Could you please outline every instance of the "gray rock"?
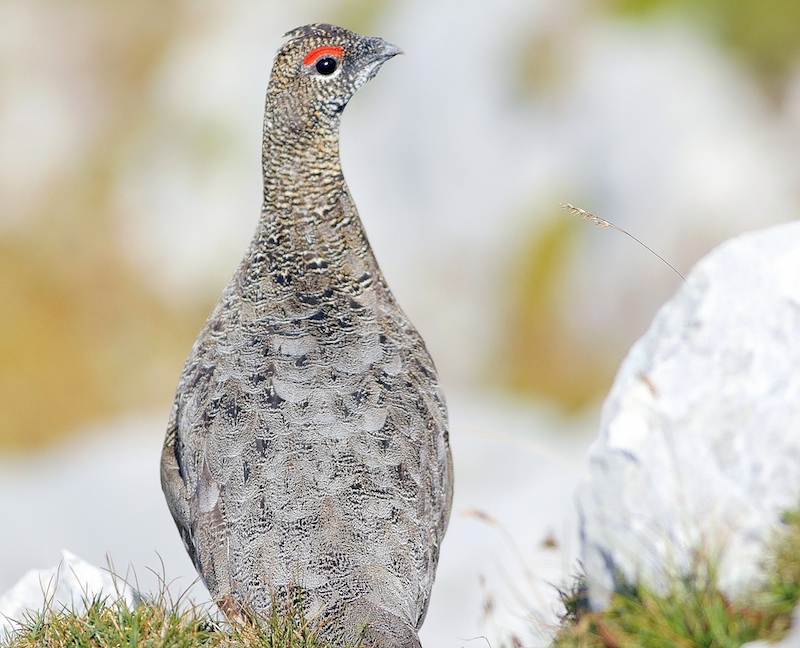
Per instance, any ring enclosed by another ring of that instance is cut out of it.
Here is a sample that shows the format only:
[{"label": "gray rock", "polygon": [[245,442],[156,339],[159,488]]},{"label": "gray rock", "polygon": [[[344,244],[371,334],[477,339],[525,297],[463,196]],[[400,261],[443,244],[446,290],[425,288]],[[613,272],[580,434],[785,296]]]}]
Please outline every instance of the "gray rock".
[{"label": "gray rock", "polygon": [[701,558],[717,565],[720,589],[734,597],[762,581],[764,552],[785,511],[800,506],[800,223],[791,223],[729,240],[700,261],[675,297],[660,310],[647,333],[635,344],[620,369],[603,409],[600,435],[589,451],[589,474],[578,489],[582,556],[593,608],[603,607],[612,591],[623,582],[643,582],[662,593],[673,576],[691,574]]},{"label": "gray rock", "polygon": [[84,561],[65,549],[62,554],[62,560],[54,568],[29,570],[11,589],[0,597],[0,640],[20,626],[19,622],[24,621],[30,615],[42,610],[59,611],[66,609],[78,612],[85,610],[87,601],[106,596],[113,600],[122,597],[131,604],[138,596],[129,586],[120,580],[114,578],[108,570],[96,567]]}]

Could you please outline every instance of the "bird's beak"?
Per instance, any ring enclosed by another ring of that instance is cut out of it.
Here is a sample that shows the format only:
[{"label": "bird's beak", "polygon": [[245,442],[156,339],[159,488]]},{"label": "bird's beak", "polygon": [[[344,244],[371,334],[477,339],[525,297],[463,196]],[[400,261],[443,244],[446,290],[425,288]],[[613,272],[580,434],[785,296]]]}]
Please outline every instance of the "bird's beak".
[{"label": "bird's beak", "polygon": [[384,63],[391,58],[404,52],[399,47],[380,38],[376,37],[370,40],[372,46],[365,55],[365,59],[362,71],[356,81],[356,89],[365,83],[373,78]]},{"label": "bird's beak", "polygon": [[399,47],[389,42],[383,41],[383,48],[380,57],[387,60],[397,55],[403,55],[404,51]]},{"label": "bird's beak", "polygon": [[372,39],[371,58],[375,61],[382,64],[389,59],[397,55],[405,53],[401,48],[380,38],[377,37]]}]

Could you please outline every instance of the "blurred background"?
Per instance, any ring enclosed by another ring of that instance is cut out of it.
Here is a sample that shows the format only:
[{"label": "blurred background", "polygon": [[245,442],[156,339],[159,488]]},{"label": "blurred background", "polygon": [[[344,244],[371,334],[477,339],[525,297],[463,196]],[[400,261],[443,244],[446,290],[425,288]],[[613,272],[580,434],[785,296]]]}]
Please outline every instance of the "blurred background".
[{"label": "blurred background", "polygon": [[554,583],[570,575],[576,547],[571,498],[583,454],[597,427],[599,407],[623,355],[682,281],[654,255],[616,231],[599,229],[559,208],[572,202],[632,232],[684,273],[716,244],[736,234],[796,218],[800,207],[800,5],[794,0],[384,0],[208,1],[0,0],[0,511],[0,594],[28,569],[56,563],[63,546],[98,564],[108,552],[120,571],[131,565],[146,583],[152,567],[189,585],[193,573],[160,495],[157,473],[161,439],[180,368],[202,323],[249,243],[261,206],[260,141],[263,98],[271,64],[284,32],[300,24],[322,20],[383,37],[406,50],[357,95],[343,117],[342,148],[344,171],[383,271],[403,307],[423,335],[440,371],[451,407],[458,498],[423,639],[432,647],[468,644],[478,635],[535,646],[553,619]]}]

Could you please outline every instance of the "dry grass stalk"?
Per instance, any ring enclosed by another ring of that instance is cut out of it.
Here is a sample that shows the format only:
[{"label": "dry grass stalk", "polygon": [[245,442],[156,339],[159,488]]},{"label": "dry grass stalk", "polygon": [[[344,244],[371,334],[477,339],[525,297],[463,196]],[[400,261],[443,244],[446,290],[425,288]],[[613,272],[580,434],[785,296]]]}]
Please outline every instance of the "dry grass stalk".
[{"label": "dry grass stalk", "polygon": [[629,237],[654,255],[664,263],[685,282],[685,277],[671,264],[664,258],[643,242],[626,230],[617,226],[611,222],[592,213],[570,204],[561,204],[561,207],[575,215],[592,222],[599,227],[604,228],[611,228]]}]

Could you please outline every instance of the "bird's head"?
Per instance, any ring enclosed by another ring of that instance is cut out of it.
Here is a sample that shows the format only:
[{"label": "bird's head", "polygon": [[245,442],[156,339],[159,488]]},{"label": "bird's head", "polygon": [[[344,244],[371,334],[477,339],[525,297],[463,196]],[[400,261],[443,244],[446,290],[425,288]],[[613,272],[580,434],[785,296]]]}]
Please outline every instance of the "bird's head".
[{"label": "bird's head", "polygon": [[300,131],[312,129],[323,124],[338,124],[342,111],[355,92],[375,75],[384,62],[402,52],[398,47],[377,37],[364,37],[343,28],[325,24],[311,24],[294,29],[285,35],[289,39],[277,53],[268,88],[268,106],[277,125]]}]

